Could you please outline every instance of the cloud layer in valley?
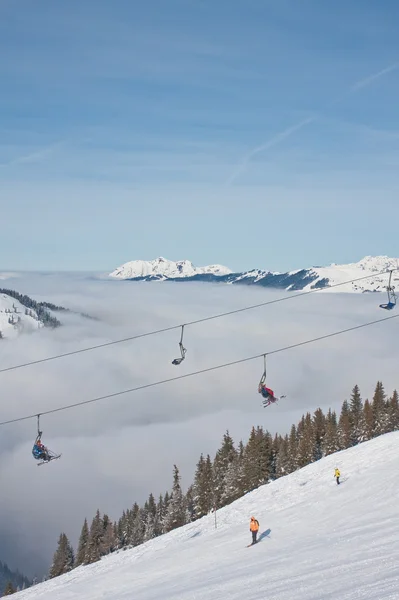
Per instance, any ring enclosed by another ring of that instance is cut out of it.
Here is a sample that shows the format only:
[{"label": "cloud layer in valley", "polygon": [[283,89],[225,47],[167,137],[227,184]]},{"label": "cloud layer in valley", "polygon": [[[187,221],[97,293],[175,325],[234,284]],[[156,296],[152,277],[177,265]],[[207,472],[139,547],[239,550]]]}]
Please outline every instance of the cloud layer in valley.
[{"label": "cloud layer in valley", "polygon": [[[331,406],[337,409],[357,382],[365,398],[372,395],[376,380],[382,380],[389,394],[399,384],[395,377],[399,355],[396,332],[399,325],[395,320],[268,357],[268,381],[277,394],[287,394],[286,400],[265,410],[256,389],[264,366],[261,359],[155,387],[42,417],[43,442],[63,455],[61,460],[38,469],[30,453],[36,430],[35,419],[1,427],[0,444],[1,455],[0,538],[2,542],[0,559],[31,574],[46,572],[60,532],[64,531],[75,544],[84,518],[91,519],[97,508],[115,519],[136,501],[142,504],[152,491],[155,495],[170,489],[174,462],[181,468],[183,486],[189,485],[200,452],[214,454],[227,428],[235,440],[246,439],[252,425],[261,425],[272,432],[284,433],[304,412]],[[128,342],[0,374],[2,387],[0,421],[37,413],[266,352],[388,315],[377,307],[382,298],[376,294],[327,294],[319,293],[185,328],[186,359],[179,368],[170,363],[179,353],[179,330]],[[17,341],[0,343],[1,368],[186,322],[286,295],[282,292],[246,287],[191,283],[144,283],[100,281],[85,275],[22,275],[7,282],[7,287],[98,317],[94,321],[72,314],[62,316],[65,327],[21,336]]]}]

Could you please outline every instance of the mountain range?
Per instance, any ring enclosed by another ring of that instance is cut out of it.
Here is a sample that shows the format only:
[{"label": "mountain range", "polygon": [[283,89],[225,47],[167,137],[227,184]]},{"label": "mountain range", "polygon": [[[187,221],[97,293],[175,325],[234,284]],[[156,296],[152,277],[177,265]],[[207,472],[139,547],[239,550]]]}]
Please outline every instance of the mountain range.
[{"label": "mountain range", "polygon": [[[339,285],[335,290],[343,292],[366,292],[385,291],[389,277],[386,272],[381,274],[382,271],[394,270],[392,277],[392,285],[399,280],[399,259],[385,256],[367,256],[355,263],[343,264],[332,264],[328,266],[316,266],[285,272],[278,272],[261,269],[255,269],[244,272],[234,272],[230,269],[221,265],[213,265],[202,267],[195,267],[190,260],[174,261],[161,257],[151,261],[136,260],[125,263],[109,274],[109,278],[118,280],[137,281],[199,281],[247,285],[254,285],[291,291],[308,290]],[[353,281],[360,278],[364,278],[359,281]]]}]

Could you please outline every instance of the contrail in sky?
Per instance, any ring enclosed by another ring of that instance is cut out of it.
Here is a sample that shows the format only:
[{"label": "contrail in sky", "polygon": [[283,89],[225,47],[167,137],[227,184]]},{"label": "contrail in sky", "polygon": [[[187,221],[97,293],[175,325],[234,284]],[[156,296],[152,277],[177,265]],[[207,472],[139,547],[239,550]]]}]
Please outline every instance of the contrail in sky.
[{"label": "contrail in sky", "polygon": [[[264,143],[256,147],[243,157],[242,161],[236,168],[230,177],[226,180],[225,185],[231,185],[234,181],[246,168],[253,156],[261,152],[269,149],[291,136],[293,134],[316,120],[321,115],[317,113],[280,132]],[[328,108],[340,102],[349,95],[372,84],[373,82],[387,74],[399,68],[399,61],[385,68],[380,71],[354,83],[349,90],[330,103],[324,108]]]}]

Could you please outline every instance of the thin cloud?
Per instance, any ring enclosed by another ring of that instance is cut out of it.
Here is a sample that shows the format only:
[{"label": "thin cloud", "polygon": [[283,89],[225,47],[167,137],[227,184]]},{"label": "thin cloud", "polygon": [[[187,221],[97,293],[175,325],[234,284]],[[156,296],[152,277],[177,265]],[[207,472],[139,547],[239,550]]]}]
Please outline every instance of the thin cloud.
[{"label": "thin cloud", "polygon": [[[97,508],[115,518],[135,501],[143,503],[151,491],[156,495],[170,488],[173,463],[181,467],[184,485],[190,483],[200,452],[214,454],[227,427],[236,441],[247,438],[252,425],[263,424],[272,432],[285,432],[305,411],[339,406],[357,382],[365,395],[371,394],[377,379],[383,380],[389,394],[395,385],[399,352],[390,324],[381,325],[270,357],[267,370],[272,388],[288,397],[279,406],[264,410],[256,389],[263,370],[262,360],[188,379],[42,418],[43,440],[52,450],[63,453],[61,460],[37,469],[30,452],[36,432],[35,419],[3,427],[0,438],[0,481],[13,481],[13,486],[5,486],[0,497],[0,537],[3,541],[0,559],[32,575],[47,570],[61,530],[76,543],[84,517],[92,518]],[[186,360],[178,369],[170,363],[179,353],[179,331],[153,337],[1,375],[3,401],[0,420],[30,414],[166,378],[185,373],[301,341],[375,318],[379,300],[372,295],[331,294],[293,301],[288,312],[280,304],[192,327],[185,331]],[[11,286],[45,300],[99,317],[99,322],[63,314],[64,328],[21,337],[14,342],[0,344],[0,364],[7,366],[167,326],[282,295],[281,293],[250,287],[194,284],[156,284],[114,283],[85,279],[80,275],[21,275]],[[31,498],[46,498],[46,511],[32,509]],[[35,552],[38,535],[41,540],[41,553]]]},{"label": "thin cloud", "polygon": [[[238,176],[244,172],[250,161],[255,155],[271,148],[285,140],[298,131],[302,129],[319,118],[322,111],[320,111],[314,115],[302,120],[290,127],[284,130],[276,135],[268,141],[255,148],[245,156],[230,177],[226,180],[225,185],[229,186],[236,180]],[[325,106],[323,111],[343,101],[347,96],[367,87],[380,78],[399,68],[399,61],[385,68],[380,71],[354,83],[349,90]]]},{"label": "thin cloud", "polygon": [[225,185],[231,185],[234,181],[246,168],[252,158],[257,154],[271,148],[286,139],[294,133],[317,119],[316,115],[303,120],[281,132],[263,144],[255,148],[247,155],[246,155],[236,171],[232,174],[226,182]]},{"label": "thin cloud", "polygon": [[357,82],[350,88],[350,92],[353,92],[368,86],[372,84],[376,80],[389,73],[399,68],[399,61],[385,68],[378,72]]},{"label": "thin cloud", "polygon": [[13,166],[20,164],[29,163],[35,163],[40,162],[54,154],[56,150],[67,144],[67,140],[60,140],[60,141],[30,153],[22,155],[11,160],[0,164],[0,168],[5,168]]}]

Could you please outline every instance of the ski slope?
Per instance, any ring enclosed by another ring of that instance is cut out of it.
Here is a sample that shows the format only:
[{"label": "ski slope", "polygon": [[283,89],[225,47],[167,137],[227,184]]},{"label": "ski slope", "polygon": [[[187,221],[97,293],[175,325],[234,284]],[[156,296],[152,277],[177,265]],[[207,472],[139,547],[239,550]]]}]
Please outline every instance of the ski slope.
[{"label": "ski slope", "polygon": [[[70,573],[16,594],[15,600],[259,600],[391,600],[399,598],[399,475],[399,432],[394,432],[325,458],[290,475],[252,492],[217,513],[217,530],[211,515],[136,548],[106,557],[96,564],[78,568]],[[258,545],[246,548],[250,541],[249,520],[252,513],[260,522],[260,532],[265,535]],[[340,467],[343,484],[337,486],[333,476],[335,466]]]}]

